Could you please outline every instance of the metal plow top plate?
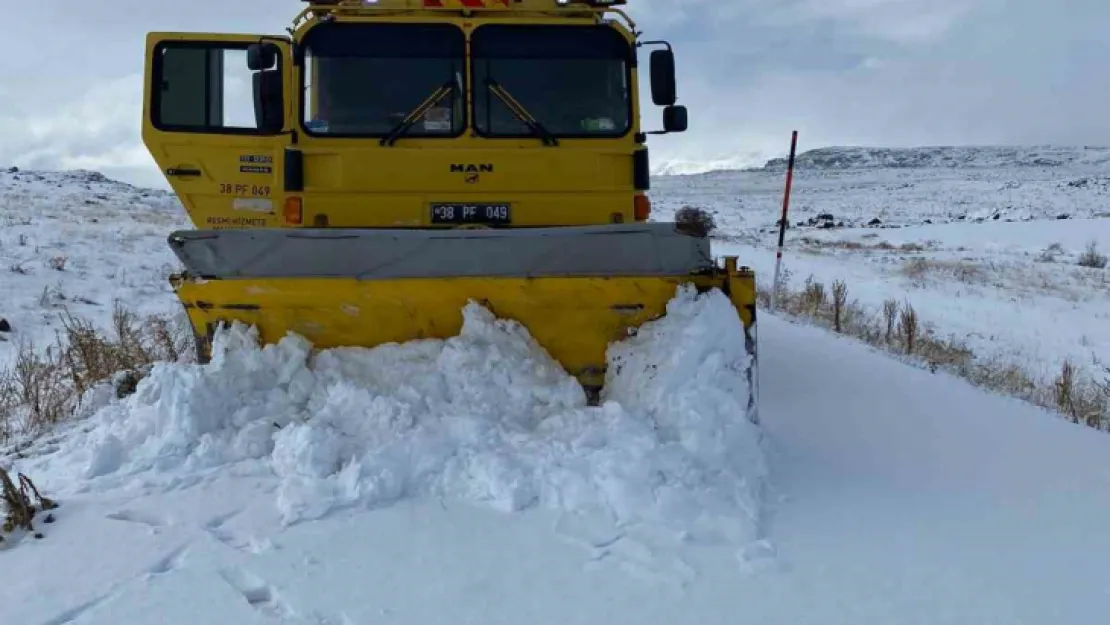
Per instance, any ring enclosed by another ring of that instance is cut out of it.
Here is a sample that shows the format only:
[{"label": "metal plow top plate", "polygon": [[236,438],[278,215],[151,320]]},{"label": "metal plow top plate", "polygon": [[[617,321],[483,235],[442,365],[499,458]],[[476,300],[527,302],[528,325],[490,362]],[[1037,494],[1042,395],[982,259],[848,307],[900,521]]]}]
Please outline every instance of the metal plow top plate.
[{"label": "metal plow top plate", "polygon": [[410,230],[402,229],[288,229],[194,230],[173,232],[168,239],[173,250],[190,275],[207,279],[261,278],[354,278],[365,280],[460,277],[543,277],[682,276],[714,270],[709,239],[681,232],[671,222],[578,227],[536,228],[507,230],[479,229]]}]

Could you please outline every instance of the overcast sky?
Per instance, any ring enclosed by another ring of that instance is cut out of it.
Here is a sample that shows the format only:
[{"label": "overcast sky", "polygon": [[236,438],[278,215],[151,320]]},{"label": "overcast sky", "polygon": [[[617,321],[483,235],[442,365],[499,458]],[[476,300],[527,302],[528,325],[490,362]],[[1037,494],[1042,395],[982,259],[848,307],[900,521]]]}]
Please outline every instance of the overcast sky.
[{"label": "overcast sky", "polygon": [[[697,162],[737,160],[757,162],[787,150],[790,130],[800,130],[800,150],[827,145],[1056,144],[1110,145],[1110,0],[629,0],[629,9],[649,38],[668,38],[676,45],[680,74],[679,99],[690,108],[690,132],[652,139],[654,160],[682,159]],[[139,139],[143,39],[148,30],[280,33],[303,4],[296,0],[59,0],[19,4],[19,23],[5,33],[0,65],[0,165],[47,168],[91,168],[135,183],[164,185]],[[648,125],[657,124],[659,111],[648,104]]]}]

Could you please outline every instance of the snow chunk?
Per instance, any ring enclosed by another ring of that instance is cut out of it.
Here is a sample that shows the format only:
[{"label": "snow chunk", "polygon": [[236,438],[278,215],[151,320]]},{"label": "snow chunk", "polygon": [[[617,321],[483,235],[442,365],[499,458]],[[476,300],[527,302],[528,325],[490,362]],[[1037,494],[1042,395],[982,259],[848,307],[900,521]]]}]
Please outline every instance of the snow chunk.
[{"label": "snow chunk", "polygon": [[765,473],[759,428],[746,418],[748,356],[742,324],[728,299],[718,291],[701,294],[683,288],[668,305],[668,315],[641,328],[635,336],[609,346],[607,388],[602,406],[588,407],[582,387],[516,322],[500,319],[473,302],[464,308],[461,334],[450,339],[321,351],[313,357],[308,341],[292,334],[276,344],[259,347],[255,330],[238,324],[217,332],[211,364],[159,364],[131,397],[103,406],[51,456],[38,459],[36,473],[61,484],[77,476],[91,489],[172,487],[224,466],[278,477],[277,506],[286,524],[320,517],[347,506],[382,506],[410,496],[463,497],[510,513],[534,506],[602,514],[615,524],[657,523],[688,536],[754,541]]}]

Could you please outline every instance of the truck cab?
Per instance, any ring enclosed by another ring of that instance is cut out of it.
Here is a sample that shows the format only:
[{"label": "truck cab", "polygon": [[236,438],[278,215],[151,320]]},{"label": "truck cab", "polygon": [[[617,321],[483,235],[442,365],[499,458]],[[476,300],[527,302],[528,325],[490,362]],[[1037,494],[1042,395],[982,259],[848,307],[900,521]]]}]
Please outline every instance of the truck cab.
[{"label": "truck cab", "polygon": [[[668,43],[640,41],[634,23],[619,8],[624,0],[315,0],[303,10],[285,35],[152,33],[148,37],[144,141],[198,229],[300,227],[377,228],[540,227],[643,222],[650,216],[648,134],[685,131],[686,109],[676,103],[674,55]],[[652,100],[664,107],[662,130],[641,128],[640,48],[658,44],[649,57]]]}]

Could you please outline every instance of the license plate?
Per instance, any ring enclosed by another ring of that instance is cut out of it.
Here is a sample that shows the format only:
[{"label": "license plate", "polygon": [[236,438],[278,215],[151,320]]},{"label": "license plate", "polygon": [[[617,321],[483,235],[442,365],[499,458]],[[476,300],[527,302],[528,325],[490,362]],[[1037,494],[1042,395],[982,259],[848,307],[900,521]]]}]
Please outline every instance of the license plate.
[{"label": "license plate", "polygon": [[436,224],[486,224],[490,225],[511,223],[511,205],[506,203],[440,203],[431,205],[431,223]]}]

